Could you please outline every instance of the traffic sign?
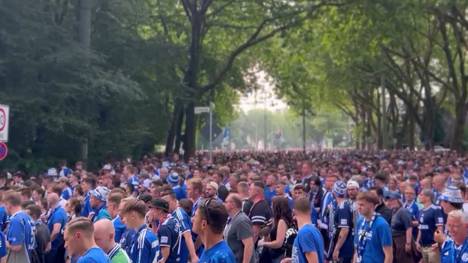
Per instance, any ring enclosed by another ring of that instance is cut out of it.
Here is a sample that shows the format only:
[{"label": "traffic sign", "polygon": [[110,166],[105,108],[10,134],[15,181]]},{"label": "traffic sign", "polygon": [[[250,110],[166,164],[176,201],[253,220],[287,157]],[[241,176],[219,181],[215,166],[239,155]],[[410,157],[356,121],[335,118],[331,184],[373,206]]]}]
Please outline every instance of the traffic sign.
[{"label": "traffic sign", "polygon": [[9,120],[9,106],[0,104],[0,142],[7,142],[8,140]]},{"label": "traffic sign", "polygon": [[6,144],[2,142],[0,142],[0,161],[4,160],[7,157],[8,153],[8,148]]},{"label": "traffic sign", "polygon": [[194,111],[196,115],[197,114],[206,113],[210,112],[210,107],[206,106],[207,107],[195,107]]}]

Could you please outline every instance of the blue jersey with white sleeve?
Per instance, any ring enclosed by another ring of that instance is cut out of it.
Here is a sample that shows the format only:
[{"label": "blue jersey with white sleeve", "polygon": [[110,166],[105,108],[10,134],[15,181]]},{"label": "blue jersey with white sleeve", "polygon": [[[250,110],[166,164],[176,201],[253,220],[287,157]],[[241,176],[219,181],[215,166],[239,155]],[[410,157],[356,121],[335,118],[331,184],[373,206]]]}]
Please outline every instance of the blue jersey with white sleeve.
[{"label": "blue jersey with white sleeve", "polygon": [[450,238],[444,242],[441,249],[440,256],[441,263],[468,263],[468,238],[465,238],[465,241],[460,245],[456,245],[454,241]]},{"label": "blue jersey with white sleeve", "polygon": [[[172,217],[174,217],[179,223],[180,228],[179,230],[181,235],[186,232],[189,231],[191,232],[192,226],[191,219],[190,217],[185,210],[179,207],[172,213]],[[188,260],[188,257],[189,253],[188,248],[186,244],[185,237],[182,236],[180,255],[181,261],[184,262],[183,259]],[[192,239],[193,237],[193,233],[191,233],[192,235]]]},{"label": "blue jersey with white sleeve", "polygon": [[35,248],[35,241],[33,231],[34,231],[31,218],[23,211],[19,211],[10,217],[10,222],[7,233],[7,238],[8,242],[12,245],[23,245],[28,249],[26,250],[31,250]]},{"label": "blue jersey with white sleeve", "polygon": [[335,216],[335,226],[339,229],[345,228],[349,230],[347,237],[340,250],[339,255],[340,258],[348,257],[353,254],[353,215],[350,202],[346,201],[337,205],[337,210]]},{"label": "blue jersey with white sleeve", "polygon": [[313,252],[317,253],[318,259],[318,263],[324,263],[324,244],[323,239],[318,229],[311,224],[307,224],[302,227],[299,231],[295,239],[293,244],[292,255],[292,263],[308,263],[306,256],[307,253]]},{"label": "blue jersey with white sleeve", "polygon": [[170,251],[169,256],[165,261],[171,263],[180,262],[187,262],[188,258],[188,251],[185,245],[184,249],[185,242],[182,238],[181,226],[178,220],[171,216],[164,221],[158,228],[158,238],[160,242],[160,247],[168,247]]},{"label": "blue jersey with white sleeve", "polygon": [[132,241],[131,250],[129,256],[132,262],[143,263],[152,263],[159,258],[159,243],[156,235],[152,233],[150,229],[146,225],[142,225],[133,237]]},{"label": "blue jersey with white sleeve", "polygon": [[133,240],[136,234],[136,230],[127,228],[126,231],[123,232],[120,239],[119,243],[122,249],[124,249],[127,253],[129,256],[131,252],[132,244]]},{"label": "blue jersey with white sleeve", "polygon": [[61,194],[61,196],[64,200],[68,200],[72,197],[72,193],[73,193],[71,188],[70,187],[66,187],[65,190],[64,188]]},{"label": "blue jersey with white sleeve", "polygon": [[422,209],[420,213],[419,221],[419,225],[418,227],[421,233],[420,240],[420,245],[424,247],[428,247],[435,243],[434,238],[434,233],[438,226],[444,226],[444,220],[443,213],[441,208],[434,205],[430,206]]}]

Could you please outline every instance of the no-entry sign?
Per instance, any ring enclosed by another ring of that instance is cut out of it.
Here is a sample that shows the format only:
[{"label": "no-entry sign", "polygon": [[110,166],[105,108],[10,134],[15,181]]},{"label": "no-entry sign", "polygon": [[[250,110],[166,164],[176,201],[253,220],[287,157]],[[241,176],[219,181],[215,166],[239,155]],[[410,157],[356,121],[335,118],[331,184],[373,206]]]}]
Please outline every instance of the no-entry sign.
[{"label": "no-entry sign", "polygon": [[9,122],[9,106],[0,104],[0,142],[8,142],[8,138]]},{"label": "no-entry sign", "polygon": [[7,157],[8,153],[8,148],[6,144],[2,142],[0,142],[0,161],[4,160]]}]

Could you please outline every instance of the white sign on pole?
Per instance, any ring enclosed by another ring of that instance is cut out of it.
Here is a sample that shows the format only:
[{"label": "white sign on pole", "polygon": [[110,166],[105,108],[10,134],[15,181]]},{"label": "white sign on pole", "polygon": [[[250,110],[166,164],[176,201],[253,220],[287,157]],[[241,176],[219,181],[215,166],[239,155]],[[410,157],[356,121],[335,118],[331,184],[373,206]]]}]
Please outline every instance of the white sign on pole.
[{"label": "white sign on pole", "polygon": [[0,104],[0,142],[8,142],[8,138],[9,122],[9,106]]},{"label": "white sign on pole", "polygon": [[194,110],[195,114],[207,113],[210,112],[210,107],[195,107]]}]

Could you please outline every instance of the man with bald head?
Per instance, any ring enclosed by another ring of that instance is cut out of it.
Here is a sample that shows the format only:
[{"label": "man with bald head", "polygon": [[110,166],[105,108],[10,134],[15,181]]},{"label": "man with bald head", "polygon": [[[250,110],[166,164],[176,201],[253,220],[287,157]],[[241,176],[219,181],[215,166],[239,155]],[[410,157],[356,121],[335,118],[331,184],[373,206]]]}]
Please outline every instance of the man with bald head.
[{"label": "man with bald head", "polygon": [[49,216],[47,220],[47,224],[50,232],[51,250],[47,253],[46,258],[46,262],[55,262],[60,263],[64,262],[65,254],[63,234],[63,230],[67,222],[67,214],[64,208],[60,204],[60,198],[58,194],[54,192],[49,192],[47,196],[47,201],[49,208]]},{"label": "man with bald head", "polygon": [[106,219],[102,219],[94,223],[94,238],[96,243],[108,256],[112,263],[130,263],[131,261],[127,254],[114,239],[115,233],[114,227],[112,221]]},{"label": "man with bald head", "polygon": [[444,175],[439,174],[435,176],[434,176],[432,181],[432,185],[434,193],[434,201],[436,205],[438,205],[440,204],[439,197],[441,195],[445,188],[446,184],[446,179]]}]

